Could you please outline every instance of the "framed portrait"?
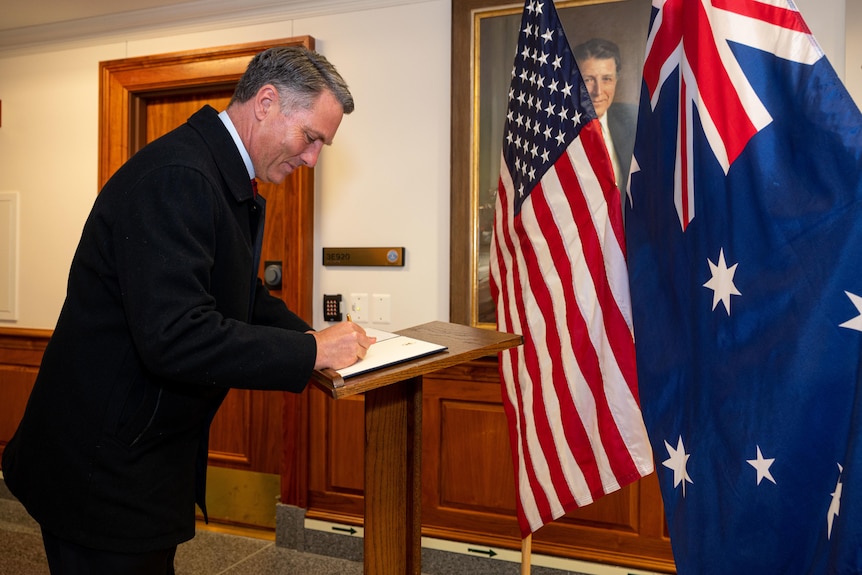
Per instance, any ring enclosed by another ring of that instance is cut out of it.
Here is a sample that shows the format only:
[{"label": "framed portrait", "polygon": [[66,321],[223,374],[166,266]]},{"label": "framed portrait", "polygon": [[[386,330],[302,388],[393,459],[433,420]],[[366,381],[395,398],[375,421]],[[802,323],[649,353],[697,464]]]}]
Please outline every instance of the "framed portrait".
[{"label": "framed portrait", "polygon": [[[498,0],[452,0],[451,210],[450,263],[450,322],[474,326],[495,327],[496,312],[490,289],[489,258],[497,188],[499,180],[507,99],[524,3],[502,3]],[[611,110],[627,107],[636,115],[651,7],[651,0],[559,0],[555,4],[570,45],[577,55],[577,46],[594,39],[616,46],[619,56],[617,80]],[[613,139],[618,156],[628,165],[633,147],[635,126],[632,121],[625,135]]]}]

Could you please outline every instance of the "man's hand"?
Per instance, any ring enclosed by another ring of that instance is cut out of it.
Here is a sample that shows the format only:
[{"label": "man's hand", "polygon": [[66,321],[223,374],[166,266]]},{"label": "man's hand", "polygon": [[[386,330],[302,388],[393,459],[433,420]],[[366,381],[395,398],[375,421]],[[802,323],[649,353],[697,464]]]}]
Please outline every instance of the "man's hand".
[{"label": "man's hand", "polygon": [[348,366],[365,357],[368,349],[375,342],[377,338],[367,336],[363,328],[354,322],[346,321],[319,331],[311,332],[317,341],[317,356],[314,369],[332,368],[337,370]]}]

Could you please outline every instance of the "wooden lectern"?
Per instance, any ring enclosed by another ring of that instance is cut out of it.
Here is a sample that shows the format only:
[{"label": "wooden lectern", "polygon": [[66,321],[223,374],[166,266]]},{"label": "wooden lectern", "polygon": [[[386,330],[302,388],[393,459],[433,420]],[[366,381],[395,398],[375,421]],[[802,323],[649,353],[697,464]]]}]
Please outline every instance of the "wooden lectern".
[{"label": "wooden lectern", "polygon": [[357,394],[364,394],[365,442],[364,574],[369,575],[421,575],[421,489],[422,375],[521,345],[522,336],[443,322],[432,322],[396,332],[401,335],[446,346],[448,350],[344,379],[332,369],[314,372],[313,382],[337,399]]}]

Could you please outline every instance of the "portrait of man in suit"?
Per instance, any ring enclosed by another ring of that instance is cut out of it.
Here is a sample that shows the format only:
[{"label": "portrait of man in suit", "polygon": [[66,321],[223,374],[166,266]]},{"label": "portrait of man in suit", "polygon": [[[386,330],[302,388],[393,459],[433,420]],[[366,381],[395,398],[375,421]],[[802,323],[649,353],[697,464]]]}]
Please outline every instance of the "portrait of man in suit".
[{"label": "portrait of man in suit", "polygon": [[622,65],[619,47],[614,42],[601,38],[594,38],[574,47],[573,51],[597,115],[602,126],[602,131],[614,169],[617,185],[625,199],[636,129],[637,109],[636,104],[616,103],[614,99]]},{"label": "portrait of man in suit", "polygon": [[[516,53],[521,11],[513,9],[504,13],[493,11],[475,14],[481,32],[473,38],[473,49],[453,55],[455,65],[466,82],[456,95],[456,107],[463,122],[455,128],[453,195],[472,211],[469,221],[476,222],[476,229],[454,227],[452,245],[465,246],[462,251],[465,263],[462,270],[459,257],[453,259],[456,270],[451,280],[454,285],[470,284],[470,298],[456,304],[455,316],[466,322],[489,323],[496,322],[496,309],[488,288],[491,232],[500,173],[501,154],[512,69],[512,54]],[[624,214],[636,130],[644,50],[651,5],[637,0],[581,3],[558,8],[558,13],[601,124],[623,203]],[[475,71],[478,80],[475,85],[470,84]]]}]

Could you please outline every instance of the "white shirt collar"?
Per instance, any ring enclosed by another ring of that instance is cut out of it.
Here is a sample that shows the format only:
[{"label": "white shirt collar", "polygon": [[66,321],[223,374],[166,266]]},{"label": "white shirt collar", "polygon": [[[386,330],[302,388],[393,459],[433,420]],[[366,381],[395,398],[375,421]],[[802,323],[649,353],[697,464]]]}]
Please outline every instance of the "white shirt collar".
[{"label": "white shirt collar", "polygon": [[602,126],[609,135],[609,130],[607,122],[607,110],[606,112],[603,116],[599,118],[599,120]]},{"label": "white shirt collar", "polygon": [[255,177],[255,171],[250,156],[241,139],[233,123],[228,115],[226,110],[219,113],[219,117],[229,132],[243,160],[249,174],[249,178],[252,179]]}]

